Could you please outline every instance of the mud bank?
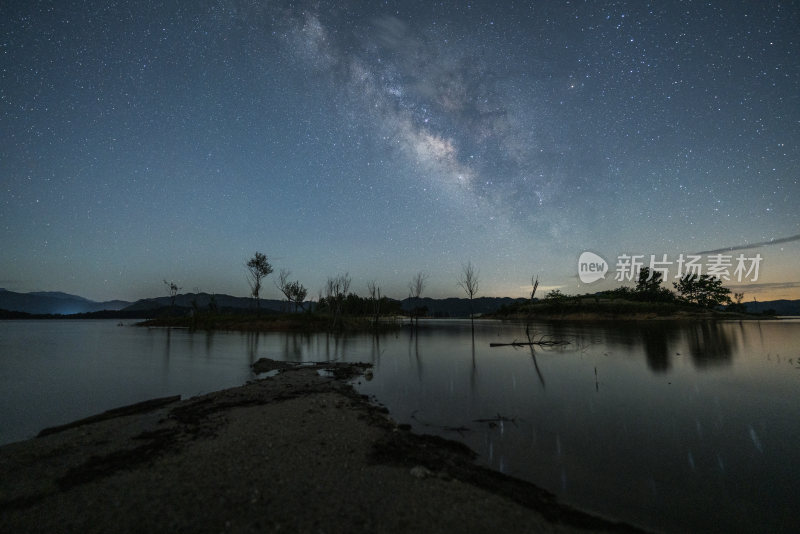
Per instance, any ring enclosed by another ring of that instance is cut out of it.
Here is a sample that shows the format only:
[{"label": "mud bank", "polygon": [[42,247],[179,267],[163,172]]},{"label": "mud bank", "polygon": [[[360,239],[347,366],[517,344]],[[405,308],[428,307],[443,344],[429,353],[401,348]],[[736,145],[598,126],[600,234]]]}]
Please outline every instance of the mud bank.
[{"label": "mud bank", "polygon": [[37,438],[0,447],[0,532],[142,532],[153,531],[242,532],[286,531],[293,532],[477,532],[499,529],[516,532],[636,532],[636,528],[599,518],[559,504],[552,495],[530,484],[475,465],[473,452],[457,442],[412,433],[407,426],[395,424],[384,410],[353,390],[347,381],[368,369],[366,364],[325,363],[299,366],[261,359],[256,370],[278,374],[239,387],[181,401],[174,397],[155,399],[43,431]]}]

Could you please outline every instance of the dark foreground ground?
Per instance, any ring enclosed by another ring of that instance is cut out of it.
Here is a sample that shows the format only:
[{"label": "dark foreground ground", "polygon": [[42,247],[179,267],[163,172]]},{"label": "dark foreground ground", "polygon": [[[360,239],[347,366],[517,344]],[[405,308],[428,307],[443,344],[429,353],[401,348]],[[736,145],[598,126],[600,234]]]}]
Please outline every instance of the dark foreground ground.
[{"label": "dark foreground ground", "polygon": [[261,361],[262,370],[278,368],[280,374],[239,387],[181,401],[176,398],[157,399],[42,432],[41,437],[0,447],[0,532],[487,532],[573,532],[590,531],[635,532],[632,527],[607,521],[558,504],[552,496],[532,485],[475,465],[472,453],[462,445],[434,437],[417,435],[391,421],[383,410],[356,393],[346,382],[366,367],[356,364],[322,364],[296,367],[278,362]]}]

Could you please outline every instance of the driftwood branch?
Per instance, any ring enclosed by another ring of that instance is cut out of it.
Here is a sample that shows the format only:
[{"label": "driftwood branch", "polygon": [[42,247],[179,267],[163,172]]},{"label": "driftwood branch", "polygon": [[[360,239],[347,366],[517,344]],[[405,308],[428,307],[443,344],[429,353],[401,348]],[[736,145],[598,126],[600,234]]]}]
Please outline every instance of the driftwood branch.
[{"label": "driftwood branch", "polygon": [[521,346],[531,346],[535,345],[540,346],[547,346],[566,345],[571,343],[565,340],[555,340],[541,339],[537,341],[527,341],[523,342],[515,341],[508,343],[490,343],[490,347],[508,346],[512,346],[516,347]]},{"label": "driftwood branch", "polygon": [[416,416],[417,410],[411,413],[411,419],[416,421],[423,426],[428,427],[437,428],[446,431],[459,433],[463,437],[463,433],[471,430],[471,429],[462,425],[457,427],[455,426],[439,425],[431,423],[426,422],[421,420]]},{"label": "driftwood branch", "polygon": [[488,423],[491,428],[497,426],[497,423],[506,422],[510,422],[516,426],[516,418],[511,418],[507,417],[497,414],[496,417],[490,418],[479,419],[473,420],[473,422],[482,423]]},{"label": "driftwood branch", "polygon": [[536,346],[554,346],[571,344],[570,342],[565,340],[557,340],[548,338],[542,334],[537,341],[534,334],[531,329],[531,325],[527,324],[525,330],[527,341],[520,342],[515,340],[509,343],[490,343],[490,347],[509,346],[517,347],[522,346],[527,346],[531,347]]}]

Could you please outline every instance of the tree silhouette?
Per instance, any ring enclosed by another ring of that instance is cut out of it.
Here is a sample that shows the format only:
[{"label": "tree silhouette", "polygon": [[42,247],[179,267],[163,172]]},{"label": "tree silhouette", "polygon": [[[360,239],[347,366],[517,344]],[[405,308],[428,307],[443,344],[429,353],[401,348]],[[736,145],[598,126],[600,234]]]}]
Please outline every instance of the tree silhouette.
[{"label": "tree silhouette", "polygon": [[698,277],[696,276],[687,274],[678,281],[673,283],[674,287],[680,294],[683,300],[694,303],[706,308],[711,308],[725,304],[730,302],[730,290],[722,286],[721,279],[705,274]]},{"label": "tree silhouette", "polygon": [[281,269],[278,276],[279,280],[275,281],[276,288],[277,287],[285,297],[287,302],[287,310],[288,312],[289,305],[292,301],[291,290],[291,283],[289,282],[289,278],[291,271],[287,269]]},{"label": "tree silhouette", "polygon": [[303,303],[307,295],[307,289],[298,281],[290,282],[289,277],[292,272],[287,269],[281,269],[279,276],[279,280],[275,282],[276,287],[281,291],[286,298],[287,302],[287,311],[289,311],[289,305],[294,304],[294,310],[296,313],[298,306],[303,309]]},{"label": "tree silhouette", "polygon": [[640,271],[634,292],[635,292],[634,298],[637,300],[652,302],[671,302],[675,300],[674,294],[666,288],[662,287],[663,277],[663,272],[654,270],[652,272],[649,267],[642,267]]},{"label": "tree silhouette", "polygon": [[418,326],[418,318],[425,310],[425,308],[419,306],[419,301],[424,290],[429,275],[420,270],[412,279],[409,285],[409,298],[414,299],[412,302],[411,318],[413,326],[415,316]]},{"label": "tree silhouette", "polygon": [[748,312],[746,306],[743,302],[744,296],[744,292],[735,292],[734,295],[733,303],[729,304],[725,310],[730,311],[744,313]]},{"label": "tree silhouette", "polygon": [[649,267],[642,267],[640,271],[635,290],[638,292],[656,292],[660,287],[663,280],[663,273],[659,271],[653,271],[651,274]]},{"label": "tree silhouette", "polygon": [[474,332],[474,317],[472,303],[472,299],[477,292],[479,287],[478,272],[470,262],[466,264],[462,265],[462,272],[456,284],[463,289],[468,296],[470,303],[470,316],[472,328]]},{"label": "tree silhouette", "polygon": [[262,286],[262,279],[269,275],[273,270],[265,255],[259,252],[255,252],[254,256],[246,263],[248,282],[251,289],[251,294],[256,301],[258,313],[260,313],[260,290]]},{"label": "tree silhouette", "polygon": [[368,282],[367,286],[371,305],[372,305],[372,310],[374,317],[374,325],[377,325],[380,314],[381,302],[381,290],[376,281],[372,281]]},{"label": "tree silhouette", "polygon": [[303,310],[303,303],[307,295],[307,290],[299,281],[295,281],[289,284],[288,290],[287,297],[291,302],[294,302],[295,308],[295,312],[299,306]]},{"label": "tree silhouette", "polygon": [[530,300],[532,301],[534,300],[534,296],[537,290],[539,283],[538,275],[536,275],[534,279],[534,276],[531,277],[532,288],[530,296]]},{"label": "tree silhouette", "polygon": [[164,284],[167,286],[170,298],[170,314],[172,314],[174,309],[175,301],[176,297],[178,293],[182,288],[177,286],[173,281],[169,281],[163,280]]},{"label": "tree silhouette", "polygon": [[333,311],[333,327],[336,327],[341,315],[344,301],[349,291],[351,280],[348,273],[327,278],[326,287],[326,301]]}]

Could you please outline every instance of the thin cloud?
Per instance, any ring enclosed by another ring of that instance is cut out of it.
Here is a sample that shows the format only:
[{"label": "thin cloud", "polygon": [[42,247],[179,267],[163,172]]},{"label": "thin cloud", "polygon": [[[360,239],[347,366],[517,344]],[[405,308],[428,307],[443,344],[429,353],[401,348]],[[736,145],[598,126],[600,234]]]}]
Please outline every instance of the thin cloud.
[{"label": "thin cloud", "polygon": [[800,234],[768,241],[734,246],[723,248],[699,252],[695,254],[702,255],[713,254],[741,250],[746,250],[784,243],[800,241]]},{"label": "thin cloud", "polygon": [[774,282],[772,283],[759,283],[751,284],[733,285],[727,287],[732,290],[754,290],[785,289],[791,289],[800,287],[800,282]]}]

